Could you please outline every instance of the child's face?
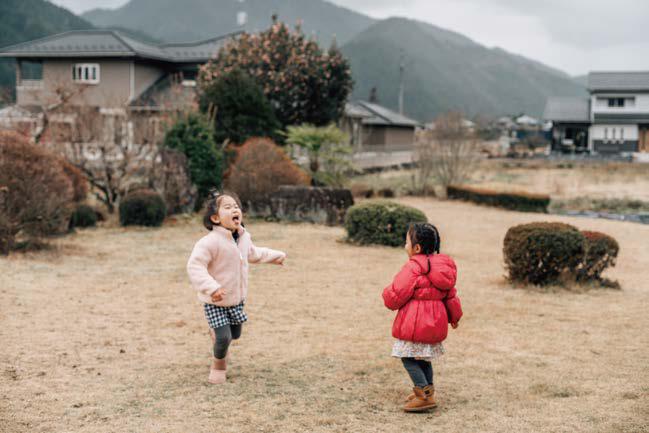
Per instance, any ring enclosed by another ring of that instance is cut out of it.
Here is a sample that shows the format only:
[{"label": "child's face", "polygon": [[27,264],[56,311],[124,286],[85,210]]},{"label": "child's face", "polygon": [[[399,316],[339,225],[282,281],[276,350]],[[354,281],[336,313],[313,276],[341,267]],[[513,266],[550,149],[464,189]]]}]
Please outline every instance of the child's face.
[{"label": "child's face", "polygon": [[236,230],[241,226],[242,220],[242,213],[236,201],[231,196],[224,196],[220,204],[218,212],[211,217],[212,222],[232,231]]},{"label": "child's face", "polygon": [[406,238],[405,249],[409,257],[411,257],[416,254],[419,254],[421,251],[421,247],[420,245],[416,245],[413,247],[411,238],[410,233],[408,233]]}]

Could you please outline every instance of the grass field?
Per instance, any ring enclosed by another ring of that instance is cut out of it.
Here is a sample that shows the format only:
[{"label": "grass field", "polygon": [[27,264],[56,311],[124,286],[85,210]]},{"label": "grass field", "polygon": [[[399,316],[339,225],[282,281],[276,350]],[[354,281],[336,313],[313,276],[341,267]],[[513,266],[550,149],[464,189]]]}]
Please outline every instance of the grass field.
[{"label": "grass field", "polygon": [[[649,201],[649,164],[636,164],[617,162],[564,162],[537,160],[484,160],[479,163],[466,183],[499,191],[523,191],[546,194],[557,200],[562,200],[587,197],[594,199],[632,199]],[[374,185],[376,189],[390,188],[400,195],[412,189],[413,170],[394,170],[355,177],[350,184]]]},{"label": "grass field", "polygon": [[[233,346],[230,382],[217,387],[206,384],[210,358],[210,343],[202,310],[188,284],[184,267],[193,243],[204,234],[197,219],[169,224],[160,229],[98,228],[56,240],[57,250],[0,258],[0,430],[4,432],[490,432],[649,432],[649,247],[649,225],[508,212],[466,204],[413,198],[400,200],[424,210],[443,235],[442,249],[456,258],[465,317],[446,342],[447,355],[434,365],[438,408],[429,414],[403,414],[400,407],[411,386],[398,360],[390,358],[392,313],[384,308],[379,294],[406,259],[403,250],[378,247],[359,247],[341,243],[343,229],[312,225],[251,222],[249,226],[256,244],[288,251],[286,266],[252,266],[248,316],[242,339]],[[515,289],[505,282],[502,261],[502,241],[508,226],[540,219],[569,222],[583,229],[601,230],[617,238],[622,248],[617,266],[605,275],[620,282],[624,290],[593,290],[579,293],[556,289],[547,291]]]}]

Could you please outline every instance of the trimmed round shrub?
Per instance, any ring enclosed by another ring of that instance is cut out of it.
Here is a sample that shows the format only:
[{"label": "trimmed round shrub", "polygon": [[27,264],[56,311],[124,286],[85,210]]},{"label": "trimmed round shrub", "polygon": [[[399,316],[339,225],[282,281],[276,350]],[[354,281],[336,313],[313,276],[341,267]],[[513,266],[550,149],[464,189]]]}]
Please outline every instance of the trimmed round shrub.
[{"label": "trimmed round shrub", "polygon": [[539,222],[515,226],[509,229],[504,240],[504,258],[510,281],[539,285],[544,285],[560,283],[569,278],[574,279],[585,255],[586,247],[586,241],[580,231],[571,225],[560,223]]},{"label": "trimmed round shrub", "polygon": [[95,210],[90,206],[83,204],[77,206],[72,215],[70,221],[70,229],[90,227],[95,227],[97,222],[97,214]]},{"label": "trimmed round shrub", "polygon": [[610,236],[600,232],[590,231],[582,231],[585,241],[585,253],[583,263],[577,275],[577,279],[580,281],[601,280],[601,275],[607,267],[615,266],[616,260],[619,250],[619,245],[617,241]]},{"label": "trimmed round shrub", "polygon": [[162,197],[157,193],[152,190],[138,190],[128,195],[119,204],[120,221],[121,226],[135,225],[146,226],[161,226],[166,215],[166,205]]},{"label": "trimmed round shrub", "polygon": [[377,244],[391,246],[400,246],[404,244],[409,224],[417,222],[427,222],[427,218],[423,212],[414,208],[387,201],[378,201],[351,206],[348,210],[345,218],[345,227],[347,231],[349,240],[362,244]]},{"label": "trimmed round shrub", "polygon": [[236,159],[230,168],[226,183],[227,188],[237,192],[246,209],[251,202],[266,200],[283,185],[308,186],[310,182],[309,176],[298,166],[292,161],[285,151],[268,138],[259,138],[255,137],[247,140],[244,145],[238,148]]}]

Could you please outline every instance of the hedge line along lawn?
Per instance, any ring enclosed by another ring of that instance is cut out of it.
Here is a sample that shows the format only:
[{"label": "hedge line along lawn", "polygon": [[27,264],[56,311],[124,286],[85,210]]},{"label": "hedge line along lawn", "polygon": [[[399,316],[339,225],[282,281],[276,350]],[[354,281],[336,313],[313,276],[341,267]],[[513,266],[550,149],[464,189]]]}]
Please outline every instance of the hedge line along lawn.
[{"label": "hedge line along lawn", "polygon": [[[167,223],[161,229],[103,228],[85,230],[55,241],[60,253],[40,252],[0,259],[0,431],[7,432],[433,432],[647,432],[649,408],[649,286],[646,269],[649,258],[649,225],[511,212],[466,204],[412,198],[399,201],[423,210],[442,231],[442,249],[455,257],[459,266],[459,291],[466,314],[457,331],[451,331],[445,358],[434,365],[439,408],[429,414],[407,415],[399,409],[410,388],[399,361],[390,358],[392,313],[384,309],[379,294],[406,259],[402,250],[383,247],[360,247],[338,242],[345,235],[342,229],[311,225],[248,222],[256,244],[287,250],[289,256],[285,267],[252,266],[248,316],[242,340],[233,346],[230,383],[218,388],[206,385],[210,346],[202,311],[188,285],[184,265],[193,243],[204,233],[199,221]],[[594,290],[583,293],[513,289],[504,280],[502,241],[509,226],[540,220],[567,222],[583,230],[597,230],[614,236],[621,244],[618,266],[603,275],[620,281],[624,290]]]}]

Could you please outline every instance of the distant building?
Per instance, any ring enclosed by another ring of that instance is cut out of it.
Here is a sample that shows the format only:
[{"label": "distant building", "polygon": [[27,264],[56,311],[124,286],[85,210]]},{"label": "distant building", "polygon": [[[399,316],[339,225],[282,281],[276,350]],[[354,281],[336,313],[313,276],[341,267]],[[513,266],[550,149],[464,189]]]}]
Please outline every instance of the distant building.
[{"label": "distant building", "polygon": [[364,101],[346,103],[344,115],[341,121],[341,127],[350,137],[350,143],[356,152],[412,150],[415,142],[415,130],[422,125],[417,121],[409,118],[378,104]]},{"label": "distant building", "polygon": [[553,122],[552,137],[552,150],[583,152],[598,154],[619,154],[641,152],[649,152],[649,72],[591,72],[588,76],[588,90],[591,95],[587,98],[548,98],[543,119]]},{"label": "distant building", "polygon": [[156,45],[135,40],[118,32],[109,30],[82,30],[62,33],[0,49],[0,57],[16,59],[16,104],[21,107],[38,107],[57,97],[56,92],[63,88],[75,93],[69,104],[106,108],[128,106],[141,109],[159,109],[167,104],[180,105],[186,102],[185,95],[171,94],[172,83],[176,79],[180,88],[188,88],[187,95],[192,96],[198,67],[216,55],[218,51],[234,34],[221,36],[199,42]]},{"label": "distant building", "polygon": [[539,124],[539,121],[535,118],[531,116],[525,114],[516,118],[515,122],[519,125],[531,126],[535,126]]},{"label": "distant building", "polygon": [[350,144],[353,149],[353,161],[357,169],[371,169],[406,166],[413,163],[416,135],[417,129],[422,126],[420,123],[378,104],[364,101],[354,101],[346,104],[344,114],[339,123],[340,128],[350,136]]}]

